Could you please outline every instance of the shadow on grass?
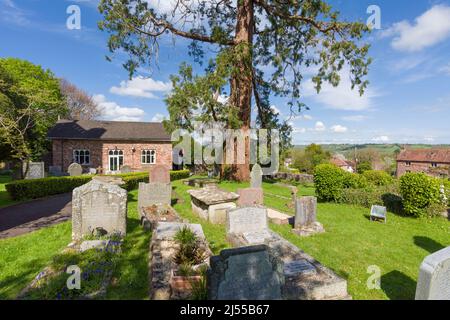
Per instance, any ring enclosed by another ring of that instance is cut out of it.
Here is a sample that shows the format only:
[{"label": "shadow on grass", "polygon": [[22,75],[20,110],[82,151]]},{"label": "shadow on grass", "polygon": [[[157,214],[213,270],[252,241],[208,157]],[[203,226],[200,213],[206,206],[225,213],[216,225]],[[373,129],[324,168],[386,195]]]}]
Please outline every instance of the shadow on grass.
[{"label": "shadow on grass", "polygon": [[391,300],[413,300],[415,297],[416,281],[411,278],[398,270],[395,270],[381,276],[381,288],[385,293]]},{"label": "shadow on grass", "polygon": [[430,253],[433,253],[440,250],[446,248],[443,245],[428,237],[422,236],[415,236],[413,238],[414,240],[414,244],[422,248]]}]

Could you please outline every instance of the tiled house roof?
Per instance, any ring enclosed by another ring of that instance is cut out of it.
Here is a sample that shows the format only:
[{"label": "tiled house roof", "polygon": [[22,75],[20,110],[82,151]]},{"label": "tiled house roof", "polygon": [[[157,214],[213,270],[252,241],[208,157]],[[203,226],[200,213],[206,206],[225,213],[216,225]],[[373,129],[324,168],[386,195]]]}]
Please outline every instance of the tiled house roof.
[{"label": "tiled house roof", "polygon": [[61,120],[56,123],[54,127],[50,129],[47,136],[51,139],[66,139],[89,140],[115,140],[128,141],[132,140],[147,141],[156,141],[167,142],[171,141],[171,135],[167,133],[162,124],[163,123],[149,122],[136,122],[106,121],[82,120],[77,121],[67,120]]},{"label": "tiled house roof", "polygon": [[450,149],[406,149],[401,151],[397,157],[397,161],[419,162],[442,163],[450,163]]}]

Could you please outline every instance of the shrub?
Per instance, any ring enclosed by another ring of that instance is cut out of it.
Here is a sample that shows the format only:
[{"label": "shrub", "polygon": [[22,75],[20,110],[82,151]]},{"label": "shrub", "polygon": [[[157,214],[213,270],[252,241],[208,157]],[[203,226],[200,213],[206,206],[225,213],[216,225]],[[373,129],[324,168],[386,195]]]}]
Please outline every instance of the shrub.
[{"label": "shrub", "polygon": [[314,179],[316,194],[320,201],[339,201],[341,198],[343,190],[345,186],[344,184],[346,175],[346,172],[334,165],[328,164],[323,164],[317,166],[314,171]]},{"label": "shrub", "polygon": [[172,181],[178,180],[182,179],[189,178],[190,174],[190,171],[188,170],[180,170],[176,171],[170,171],[171,182]]},{"label": "shrub", "polygon": [[200,240],[194,232],[193,232],[189,227],[185,226],[175,234],[174,240],[179,246],[174,258],[174,262],[185,269],[189,266],[197,265],[203,262],[206,256],[206,251]]},{"label": "shrub", "polygon": [[391,184],[394,180],[389,174],[384,171],[372,170],[367,170],[369,171],[364,171],[362,175],[371,183],[377,186],[385,186]]},{"label": "shrub", "polygon": [[368,181],[363,175],[347,172],[345,172],[344,181],[344,187],[347,188],[364,188],[368,186]]},{"label": "shrub", "polygon": [[357,165],[357,173],[361,174],[365,172],[365,171],[369,171],[372,170],[372,166],[371,162],[365,161],[363,161]]},{"label": "shrub", "polygon": [[440,203],[440,185],[439,180],[428,176],[423,173],[407,173],[400,178],[400,189],[403,200],[403,204],[405,213],[417,217],[427,215],[427,211],[429,207]]}]

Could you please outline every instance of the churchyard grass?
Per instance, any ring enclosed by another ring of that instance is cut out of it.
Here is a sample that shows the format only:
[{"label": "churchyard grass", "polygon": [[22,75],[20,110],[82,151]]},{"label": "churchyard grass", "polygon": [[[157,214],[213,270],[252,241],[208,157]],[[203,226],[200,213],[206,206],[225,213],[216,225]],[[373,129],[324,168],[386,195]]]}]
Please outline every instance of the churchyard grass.
[{"label": "churchyard grass", "polygon": [[[414,299],[417,278],[420,265],[424,257],[431,253],[450,245],[450,222],[444,218],[420,219],[404,217],[389,213],[387,217],[387,224],[369,221],[369,209],[350,205],[329,203],[318,203],[317,220],[324,225],[326,232],[306,238],[300,238],[291,232],[292,227],[287,225],[282,226],[271,224],[271,228],[329,268],[348,280],[348,290],[354,299]],[[194,223],[200,223],[208,240],[214,243],[213,249],[229,246],[225,240],[225,227],[211,224],[199,218],[191,212],[189,197],[184,191],[192,188],[177,181],[172,183],[184,201],[174,206],[181,216]],[[287,207],[290,197],[290,192],[289,188],[277,184],[263,183],[265,205],[283,212],[293,215],[295,209]],[[372,265],[379,266],[381,274],[381,290],[369,289],[366,282],[373,273],[368,273],[367,268]],[[219,187],[229,191],[236,191],[236,189],[248,187],[249,183],[222,182]],[[314,188],[298,185],[298,196],[314,195]]]},{"label": "churchyard grass", "polygon": [[16,203],[16,201],[12,200],[10,196],[6,190],[5,185],[11,181],[12,180],[10,176],[8,175],[0,175],[0,207],[2,207],[10,205]]}]

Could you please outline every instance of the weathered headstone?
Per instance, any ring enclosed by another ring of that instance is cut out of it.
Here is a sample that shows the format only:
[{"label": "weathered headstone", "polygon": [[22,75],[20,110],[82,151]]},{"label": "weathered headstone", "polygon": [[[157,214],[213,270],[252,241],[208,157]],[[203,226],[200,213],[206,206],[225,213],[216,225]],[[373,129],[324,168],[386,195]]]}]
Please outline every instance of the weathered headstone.
[{"label": "weathered headstone", "polygon": [[97,173],[97,169],[95,168],[89,168],[89,174],[94,175],[98,174]]},{"label": "weathered headstone", "polygon": [[307,197],[301,197],[297,199],[295,203],[295,227],[298,228],[312,224],[316,221],[317,199],[318,198],[311,196]]},{"label": "weathered headstone", "polygon": [[23,168],[24,178],[27,179],[37,179],[44,178],[45,176],[44,162],[26,162],[24,163],[23,164]]},{"label": "weathered headstone", "polygon": [[143,183],[139,183],[138,198],[138,207],[140,212],[142,213],[142,208],[154,205],[166,205],[171,206],[171,200],[172,188],[170,183],[163,183],[157,182]]},{"label": "weathered headstone", "polygon": [[251,188],[261,188],[262,186],[262,177],[263,173],[262,169],[259,164],[255,164],[252,168],[251,173]]},{"label": "weathered headstone", "polygon": [[150,170],[149,177],[149,181],[150,183],[154,182],[165,183],[170,183],[170,173],[168,169],[165,165],[154,165]]},{"label": "weathered headstone", "polygon": [[81,165],[77,163],[71,163],[68,168],[68,172],[70,176],[78,176],[82,175],[82,172],[83,170]]},{"label": "weathered headstone", "polygon": [[277,300],[282,299],[282,288],[284,284],[283,265],[281,261],[275,257],[267,246],[263,245],[246,247],[223,250],[219,256],[210,257],[210,269],[207,275],[208,299],[213,300]]},{"label": "weathered headstone", "polygon": [[295,199],[295,214],[294,227],[293,232],[301,236],[309,236],[313,234],[318,233],[324,232],[323,226],[318,222],[316,218],[317,204],[317,198],[312,196],[307,197],[302,197]]},{"label": "weathered headstone", "polygon": [[450,300],[450,247],[447,247],[428,256],[424,259],[420,267],[415,299],[418,300]]},{"label": "weathered headstone", "polygon": [[100,229],[105,231],[109,234],[117,234],[126,235],[127,192],[119,186],[94,179],[88,183],[73,190],[72,201],[72,236],[73,240],[79,240],[85,235],[90,235],[95,231]]},{"label": "weathered headstone", "polygon": [[62,174],[62,170],[61,166],[49,166],[49,173],[54,176],[61,176]]},{"label": "weathered headstone", "polygon": [[132,168],[130,166],[126,165],[125,165],[121,167],[121,173],[126,174],[126,173],[130,173],[132,172]]},{"label": "weathered headstone", "polygon": [[247,188],[243,189],[238,189],[237,192],[239,196],[238,203],[237,201],[238,206],[243,207],[257,205],[263,205],[263,189],[261,188]]}]

